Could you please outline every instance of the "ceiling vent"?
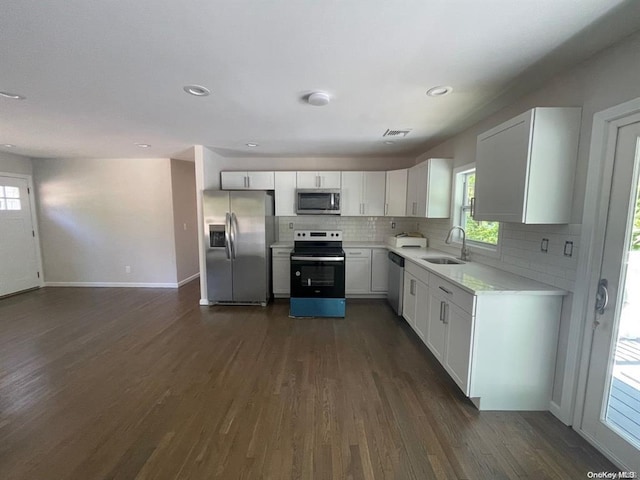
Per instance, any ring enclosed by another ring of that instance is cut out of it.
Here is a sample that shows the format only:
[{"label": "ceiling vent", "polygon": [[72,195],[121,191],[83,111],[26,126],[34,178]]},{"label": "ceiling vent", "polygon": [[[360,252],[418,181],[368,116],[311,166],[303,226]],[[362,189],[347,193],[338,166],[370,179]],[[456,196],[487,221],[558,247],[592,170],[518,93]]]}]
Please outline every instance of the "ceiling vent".
[{"label": "ceiling vent", "polygon": [[383,135],[383,137],[390,137],[403,138],[407,136],[411,131],[411,129],[387,129]]}]

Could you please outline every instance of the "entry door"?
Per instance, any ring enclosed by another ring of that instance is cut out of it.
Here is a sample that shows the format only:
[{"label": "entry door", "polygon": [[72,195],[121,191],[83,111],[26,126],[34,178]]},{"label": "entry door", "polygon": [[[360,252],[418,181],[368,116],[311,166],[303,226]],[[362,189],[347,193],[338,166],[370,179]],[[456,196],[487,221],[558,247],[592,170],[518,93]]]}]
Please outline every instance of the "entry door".
[{"label": "entry door", "polygon": [[38,267],[34,230],[32,222],[30,199],[27,180],[22,178],[0,176],[0,297],[6,295],[39,286]]},{"label": "entry door", "polygon": [[613,172],[610,181],[610,194],[608,200],[608,212],[600,276],[600,286],[594,322],[594,330],[581,429],[623,467],[630,471],[640,472],[640,195],[638,187],[640,172],[640,114],[619,122],[609,148],[615,149]]}]

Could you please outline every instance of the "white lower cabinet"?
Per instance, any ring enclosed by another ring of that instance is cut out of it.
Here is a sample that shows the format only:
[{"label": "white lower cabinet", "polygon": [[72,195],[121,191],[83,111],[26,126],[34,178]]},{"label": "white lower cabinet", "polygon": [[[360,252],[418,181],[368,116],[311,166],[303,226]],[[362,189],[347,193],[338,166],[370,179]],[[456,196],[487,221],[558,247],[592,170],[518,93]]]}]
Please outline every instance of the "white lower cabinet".
[{"label": "white lower cabinet", "polygon": [[349,248],[344,248],[346,258],[345,265],[345,291],[346,295],[355,294],[368,294],[371,290],[371,249]]},{"label": "white lower cabinet", "polygon": [[285,298],[290,296],[290,257],[291,247],[274,247],[272,250],[272,288],[274,297]]},{"label": "white lower cabinet", "polygon": [[426,337],[429,305],[428,288],[426,284],[405,270],[404,275],[403,310],[403,316],[418,335],[424,341]]},{"label": "white lower cabinet", "polygon": [[562,296],[558,295],[510,292],[506,295],[499,292],[475,295],[407,260],[405,264],[403,301],[403,316],[466,396],[481,410],[549,410],[551,397]]}]

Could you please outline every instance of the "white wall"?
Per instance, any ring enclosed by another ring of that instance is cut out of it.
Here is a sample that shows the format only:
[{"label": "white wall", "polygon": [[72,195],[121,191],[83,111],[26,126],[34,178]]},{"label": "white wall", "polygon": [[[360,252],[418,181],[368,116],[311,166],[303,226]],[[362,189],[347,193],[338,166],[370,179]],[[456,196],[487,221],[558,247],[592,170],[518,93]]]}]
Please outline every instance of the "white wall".
[{"label": "white wall", "polygon": [[[175,287],[177,282],[171,187],[170,159],[33,159],[33,169],[39,218],[45,282],[51,284],[113,284]],[[131,266],[131,273],[125,273],[125,265]]]},{"label": "white wall", "polygon": [[199,271],[198,256],[196,197],[195,166],[194,162],[171,159],[171,185],[173,208],[174,234],[175,241],[177,278],[178,284],[197,275]]},{"label": "white wall", "polygon": [[0,172],[27,175],[32,175],[32,163],[30,158],[0,151]]}]

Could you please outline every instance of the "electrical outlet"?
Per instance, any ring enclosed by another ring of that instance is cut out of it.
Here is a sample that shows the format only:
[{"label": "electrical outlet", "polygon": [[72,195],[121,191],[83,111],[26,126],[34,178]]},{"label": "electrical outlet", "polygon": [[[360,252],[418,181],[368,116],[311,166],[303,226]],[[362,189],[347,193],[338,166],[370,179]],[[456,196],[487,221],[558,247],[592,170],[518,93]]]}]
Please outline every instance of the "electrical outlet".
[{"label": "electrical outlet", "polygon": [[549,238],[543,238],[541,242],[540,250],[545,253],[548,253]]},{"label": "electrical outlet", "polygon": [[131,272],[131,266],[127,265],[125,267],[125,273],[130,274]]},{"label": "electrical outlet", "polygon": [[187,224],[185,223],[183,223],[183,230],[186,231],[187,231]]},{"label": "electrical outlet", "polygon": [[293,226],[293,222],[290,222],[289,225],[289,229],[293,229],[294,228]]},{"label": "electrical outlet", "polygon": [[396,228],[396,224],[395,222],[391,222],[391,228],[394,229]]},{"label": "electrical outlet", "polygon": [[568,257],[571,257],[573,253],[573,242],[571,241],[567,241],[565,242],[564,251],[564,255]]}]

